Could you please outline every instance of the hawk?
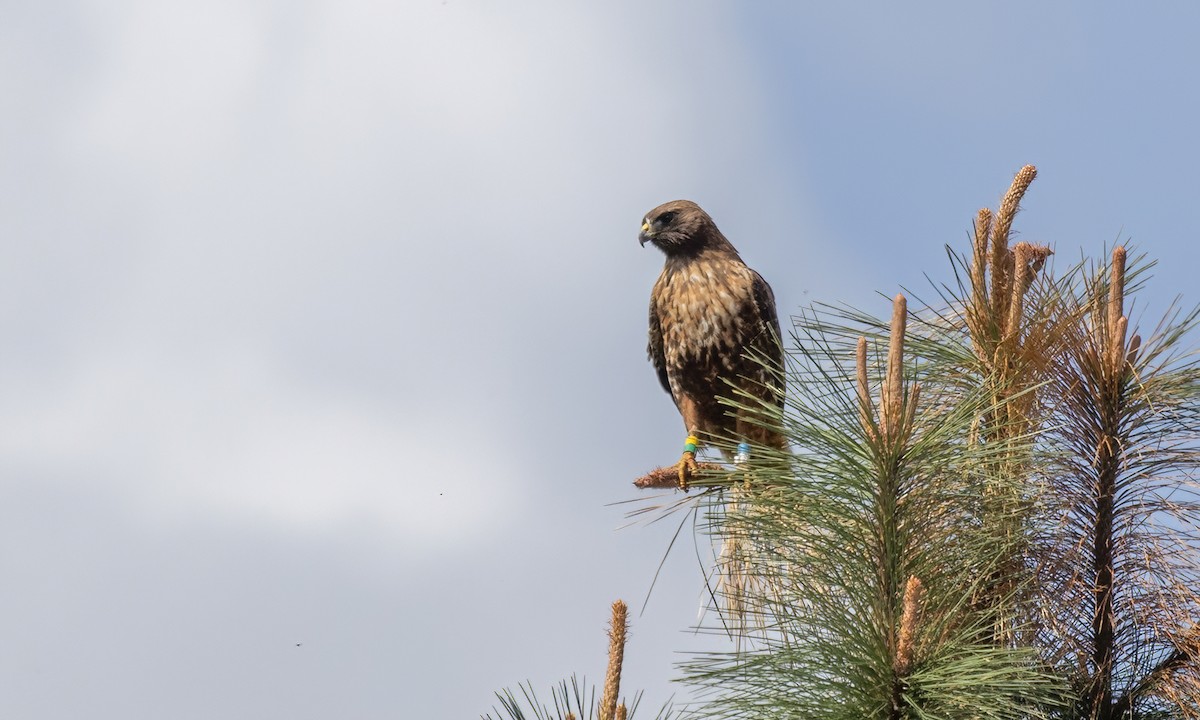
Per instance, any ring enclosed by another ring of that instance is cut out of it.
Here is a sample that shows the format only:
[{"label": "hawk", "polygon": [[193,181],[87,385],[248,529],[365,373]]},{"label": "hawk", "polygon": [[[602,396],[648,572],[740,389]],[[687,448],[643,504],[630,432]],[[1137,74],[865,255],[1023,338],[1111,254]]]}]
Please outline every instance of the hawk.
[{"label": "hawk", "polygon": [[756,423],[751,413],[721,403],[721,398],[753,406],[744,394],[768,406],[783,407],[782,375],[768,368],[782,369],[783,357],[780,328],[772,290],[760,274],[747,266],[707,213],[694,202],[679,199],[656,207],[645,216],[638,239],[643,246],[649,241],[666,255],[664,267],[652,290],[650,302],[648,355],[665,390],[671,395],[689,433],[678,467],[679,483],[684,491],[696,470],[695,453],[698,446],[719,439],[749,442],[782,449],[786,443],[779,432]]}]

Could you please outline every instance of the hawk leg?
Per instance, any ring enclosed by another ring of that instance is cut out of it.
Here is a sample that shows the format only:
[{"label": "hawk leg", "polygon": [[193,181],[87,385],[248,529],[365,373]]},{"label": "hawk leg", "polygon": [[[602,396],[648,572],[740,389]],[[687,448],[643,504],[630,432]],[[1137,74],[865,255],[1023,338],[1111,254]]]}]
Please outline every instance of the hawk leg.
[{"label": "hawk leg", "polygon": [[685,492],[689,489],[689,479],[697,473],[697,465],[695,461],[695,454],[699,440],[694,434],[688,436],[685,442],[682,456],[677,466],[678,470],[679,488]]},{"label": "hawk leg", "polygon": [[689,491],[689,479],[697,473],[697,465],[695,461],[695,453],[690,451],[684,451],[678,465],[678,482],[679,488],[685,492]]}]

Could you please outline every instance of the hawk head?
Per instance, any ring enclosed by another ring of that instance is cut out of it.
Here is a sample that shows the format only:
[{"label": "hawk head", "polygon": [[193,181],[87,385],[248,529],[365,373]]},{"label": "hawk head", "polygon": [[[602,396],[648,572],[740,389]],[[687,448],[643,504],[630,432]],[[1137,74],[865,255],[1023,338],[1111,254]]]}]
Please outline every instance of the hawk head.
[{"label": "hawk head", "polygon": [[692,253],[712,244],[722,242],[727,243],[719,232],[710,216],[694,202],[687,200],[678,200],[665,203],[653,209],[644,217],[639,236],[639,243],[644,246],[649,241],[669,256]]}]

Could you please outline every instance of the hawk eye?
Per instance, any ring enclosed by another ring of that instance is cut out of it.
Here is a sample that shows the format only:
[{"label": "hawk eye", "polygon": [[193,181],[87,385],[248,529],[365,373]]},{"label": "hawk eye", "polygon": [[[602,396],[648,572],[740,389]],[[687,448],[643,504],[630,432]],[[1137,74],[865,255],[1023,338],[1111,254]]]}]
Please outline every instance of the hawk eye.
[{"label": "hawk eye", "polygon": [[673,211],[669,211],[660,215],[656,223],[662,226],[669,225],[675,217],[676,213]]}]

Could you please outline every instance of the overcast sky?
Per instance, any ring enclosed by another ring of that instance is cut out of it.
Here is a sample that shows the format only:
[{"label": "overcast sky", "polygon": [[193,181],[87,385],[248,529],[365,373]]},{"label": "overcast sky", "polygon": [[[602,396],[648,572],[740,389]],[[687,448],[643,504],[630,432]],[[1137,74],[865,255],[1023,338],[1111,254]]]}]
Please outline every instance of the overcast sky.
[{"label": "overcast sky", "polygon": [[[608,605],[619,596],[640,609],[675,525],[623,526],[635,476],[677,458],[684,428],[645,359],[646,304],[662,255],[635,241],[642,214],[670,198],[696,199],[775,289],[783,316],[812,301],[845,302],[886,314],[885,293],[949,278],[943,245],[963,247],[976,209],[995,204],[1023,163],[1040,167],[1016,229],[1069,261],[1126,240],[1162,261],[1140,305],[1155,317],[1177,293],[1194,304],[1200,186],[1198,9],[1135,12],[1102,3],[639,3],[445,1],[0,3],[0,716],[18,718],[465,718],[489,711],[493,691],[529,679],[540,689],[572,673],[603,675]],[[648,706],[687,690],[671,684],[678,652],[713,645],[688,633],[703,599],[701,572],[690,538],[670,556],[644,614],[634,613],[624,688],[646,688]]]}]

